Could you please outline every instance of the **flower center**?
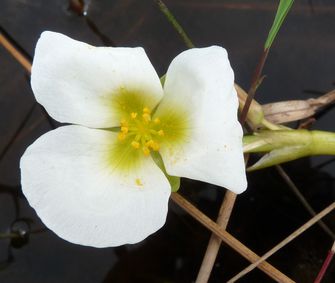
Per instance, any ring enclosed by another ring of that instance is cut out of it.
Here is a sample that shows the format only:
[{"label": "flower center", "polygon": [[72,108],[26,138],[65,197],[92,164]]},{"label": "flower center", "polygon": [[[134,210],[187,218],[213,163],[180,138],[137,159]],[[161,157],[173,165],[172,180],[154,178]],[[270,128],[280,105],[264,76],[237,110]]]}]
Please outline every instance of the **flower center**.
[{"label": "flower center", "polygon": [[149,156],[151,151],[159,151],[160,147],[160,142],[164,134],[164,130],[160,127],[161,121],[157,116],[152,120],[151,111],[148,107],[143,107],[142,113],[134,112],[128,113],[127,117],[124,117],[120,122],[120,131],[118,134],[118,138],[119,142],[123,142],[127,139],[131,145],[134,150],[141,150],[145,156]]}]

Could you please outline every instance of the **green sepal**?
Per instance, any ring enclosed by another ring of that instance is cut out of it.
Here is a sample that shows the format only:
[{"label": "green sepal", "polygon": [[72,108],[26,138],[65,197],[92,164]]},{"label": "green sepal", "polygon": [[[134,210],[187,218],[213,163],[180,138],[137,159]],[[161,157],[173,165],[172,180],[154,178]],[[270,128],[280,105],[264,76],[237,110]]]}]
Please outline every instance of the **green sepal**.
[{"label": "green sepal", "polygon": [[308,149],[304,146],[292,146],[290,147],[285,147],[278,149],[273,150],[270,152],[266,154],[258,161],[253,165],[247,168],[247,171],[253,171],[262,169],[279,164],[297,159],[308,155]]},{"label": "green sepal", "polygon": [[168,180],[170,184],[172,193],[173,192],[177,192],[179,190],[180,186],[180,177],[174,176],[170,176],[166,171],[161,155],[157,152],[152,151],[151,154],[152,157],[157,166],[160,168]]}]

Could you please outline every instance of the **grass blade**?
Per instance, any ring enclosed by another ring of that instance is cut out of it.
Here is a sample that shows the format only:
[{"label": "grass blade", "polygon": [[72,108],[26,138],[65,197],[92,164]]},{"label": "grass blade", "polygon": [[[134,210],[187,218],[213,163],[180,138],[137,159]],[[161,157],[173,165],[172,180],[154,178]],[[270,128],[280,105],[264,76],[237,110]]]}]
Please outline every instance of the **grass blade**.
[{"label": "grass blade", "polygon": [[293,4],[294,0],[280,0],[280,1],[275,18],[273,24],[271,28],[264,46],[264,49],[269,49],[271,46],[279,30],[289,11]]}]

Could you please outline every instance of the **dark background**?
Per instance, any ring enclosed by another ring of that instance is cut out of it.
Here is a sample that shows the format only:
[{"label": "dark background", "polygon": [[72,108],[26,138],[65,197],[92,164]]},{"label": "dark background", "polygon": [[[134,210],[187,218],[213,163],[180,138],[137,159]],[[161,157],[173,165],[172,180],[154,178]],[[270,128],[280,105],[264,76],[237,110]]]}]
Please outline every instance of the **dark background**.
[{"label": "dark background", "polygon": [[[164,228],[141,243],[117,248],[97,249],[79,246],[68,243],[46,230],[20,192],[19,160],[26,147],[42,134],[58,124],[47,119],[40,106],[36,104],[29,83],[29,76],[1,45],[0,48],[0,234],[18,229],[22,232],[27,232],[26,240],[14,241],[0,238],[0,283],[25,282],[30,283],[79,282],[192,282],[196,277],[210,234],[207,230],[171,203],[167,222]],[[164,74],[171,60],[187,48],[152,0],[95,0],[89,1],[88,16],[84,17],[69,9],[69,0],[0,0],[0,25],[25,51],[32,58],[37,39],[42,31],[49,30],[60,32],[76,39],[100,46],[113,43],[117,46],[143,46],[160,76]],[[264,70],[266,78],[257,93],[257,99],[262,103],[292,99],[305,99],[317,96],[334,88],[335,80],[335,2],[330,0],[307,1],[296,1],[273,46]],[[278,1],[244,0],[235,1],[213,0],[165,0],[166,3],[197,46],[221,45],[227,48],[237,82],[247,90],[250,83],[250,78],[260,56],[262,48],[276,11]],[[227,230],[259,255],[264,253],[308,220],[310,216],[274,169],[249,174],[249,189],[238,198]],[[269,259],[272,264],[297,282],[313,282],[332,243],[332,239],[316,224],[298,238]],[[304,158],[287,164],[285,168],[315,210],[319,211],[334,200],[334,166],[330,157]],[[181,192],[204,212],[214,219],[221,203],[225,189],[183,178]],[[249,264],[230,248],[223,245],[211,278],[211,282],[223,282]],[[334,131],[335,110],[329,110],[318,116],[312,128]],[[273,282],[260,271],[254,270],[239,282]],[[330,267],[324,282],[335,282],[334,262]],[[334,212],[323,220],[335,231]]]}]

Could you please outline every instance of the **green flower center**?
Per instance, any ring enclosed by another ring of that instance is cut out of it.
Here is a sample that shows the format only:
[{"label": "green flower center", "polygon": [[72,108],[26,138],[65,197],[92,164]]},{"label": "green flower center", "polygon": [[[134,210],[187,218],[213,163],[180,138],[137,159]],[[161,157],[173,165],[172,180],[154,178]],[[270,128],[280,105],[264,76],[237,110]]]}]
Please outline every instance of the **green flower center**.
[{"label": "green flower center", "polygon": [[118,114],[120,124],[116,138],[108,144],[108,153],[105,157],[108,165],[115,170],[119,170],[127,172],[136,168],[142,164],[143,158],[147,158],[151,153],[166,150],[171,154],[175,149],[175,147],[186,143],[190,137],[189,119],[190,117],[188,110],[185,106],[176,103],[172,103],[162,100],[157,107],[157,101],[150,94],[146,94],[138,91],[134,91],[121,88],[109,103],[113,112]]},{"label": "green flower center", "polygon": [[136,112],[132,112],[128,113],[127,117],[122,118],[120,122],[120,131],[118,134],[118,138],[119,142],[123,143],[127,140],[135,150],[141,150],[145,156],[149,156],[151,151],[159,151],[160,147],[160,143],[165,135],[164,131],[161,127],[161,121],[159,117],[152,118],[151,111],[148,107],[144,107],[141,113]]}]

